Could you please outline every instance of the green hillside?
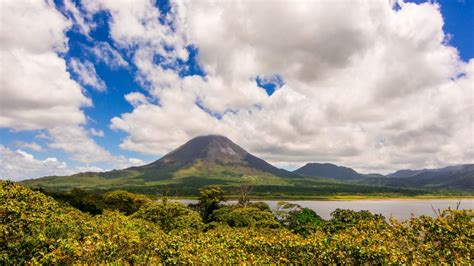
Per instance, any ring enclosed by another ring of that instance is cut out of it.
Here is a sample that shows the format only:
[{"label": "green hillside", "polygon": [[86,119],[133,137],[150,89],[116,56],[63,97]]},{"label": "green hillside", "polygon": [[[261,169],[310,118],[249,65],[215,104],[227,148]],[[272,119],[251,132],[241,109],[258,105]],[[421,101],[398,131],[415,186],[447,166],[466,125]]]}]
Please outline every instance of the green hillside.
[{"label": "green hillside", "polygon": [[[306,198],[321,198],[339,195],[411,196],[432,194],[453,195],[469,195],[470,190],[466,190],[461,186],[455,186],[459,181],[468,182],[473,179],[470,172],[456,179],[449,177],[435,179],[451,185],[432,186],[429,178],[419,178],[424,182],[412,182],[408,179],[387,178],[374,175],[369,177],[356,173],[353,169],[327,164],[310,164],[294,172],[290,172],[276,167],[249,153],[227,138],[222,136],[209,135],[194,138],[156,161],[146,165],[120,170],[114,170],[106,172],[92,172],[76,174],[71,176],[52,176],[23,181],[22,184],[35,188],[40,188],[51,191],[64,191],[76,188],[88,190],[105,190],[124,189],[130,191],[150,194],[165,193],[182,196],[195,196],[199,188],[209,185],[221,185],[230,191],[244,184],[252,187],[253,196],[260,197],[285,198],[295,197]],[[304,169],[304,174],[297,174]]]}]

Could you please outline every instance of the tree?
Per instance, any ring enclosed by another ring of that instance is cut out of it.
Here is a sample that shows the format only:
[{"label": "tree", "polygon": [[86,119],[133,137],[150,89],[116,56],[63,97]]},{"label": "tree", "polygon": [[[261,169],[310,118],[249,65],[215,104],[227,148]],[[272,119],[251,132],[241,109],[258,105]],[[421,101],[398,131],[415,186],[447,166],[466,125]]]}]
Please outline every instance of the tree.
[{"label": "tree", "polygon": [[277,228],[281,226],[273,214],[269,211],[262,210],[258,208],[254,207],[244,207],[237,205],[231,206],[225,206],[215,211],[214,214],[216,221],[224,223],[232,227],[246,227],[269,228]]},{"label": "tree", "polygon": [[303,235],[307,235],[315,231],[324,224],[324,220],[312,210],[308,208],[304,208],[297,204],[290,203],[286,202],[279,202],[278,207],[277,214],[280,218],[281,223],[294,232]]},{"label": "tree", "polygon": [[153,222],[161,227],[165,232],[169,232],[175,229],[202,229],[203,225],[202,220],[199,213],[188,208],[179,202],[175,202],[169,201],[166,199],[158,203],[153,203],[147,204],[141,208],[135,213],[130,218],[138,218]]},{"label": "tree", "polygon": [[112,209],[118,210],[126,215],[130,215],[139,210],[141,206],[145,204],[150,202],[149,198],[145,196],[132,193],[122,190],[118,190],[116,191],[109,192],[104,195],[104,202],[107,208]]},{"label": "tree", "polygon": [[366,210],[358,211],[349,210],[341,209],[337,209],[331,213],[332,218],[325,225],[325,229],[329,232],[334,232],[351,227],[362,221],[369,221],[380,222],[385,224],[385,216],[378,214],[373,214]]},{"label": "tree", "polygon": [[241,185],[235,189],[235,191],[238,197],[238,205],[245,206],[247,206],[250,202],[250,194],[252,190],[252,189],[249,185],[245,184],[243,184]]},{"label": "tree", "polygon": [[221,202],[225,202],[225,191],[221,187],[217,186],[208,186],[200,189],[200,195],[198,199],[198,203],[196,205],[192,205],[191,207],[197,209],[201,215],[201,216],[206,223],[213,221],[213,212],[221,207]]}]

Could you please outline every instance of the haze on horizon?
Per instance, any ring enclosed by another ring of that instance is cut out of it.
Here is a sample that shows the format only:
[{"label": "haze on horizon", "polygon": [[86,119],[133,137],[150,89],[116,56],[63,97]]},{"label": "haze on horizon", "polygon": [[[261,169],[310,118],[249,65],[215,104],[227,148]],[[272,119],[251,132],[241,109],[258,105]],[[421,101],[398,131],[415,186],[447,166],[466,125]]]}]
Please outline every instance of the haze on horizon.
[{"label": "haze on horizon", "polygon": [[24,179],[52,175],[65,175],[83,171],[98,171],[144,164],[155,160],[196,136],[212,134],[224,135],[250,152],[279,167],[294,169],[308,162],[327,162],[350,167],[363,173],[375,172],[386,173],[401,169],[433,168],[474,162],[474,39],[470,29],[474,28],[473,1],[467,1],[307,1],[234,1],[210,2],[204,1],[94,0],[26,1],[0,0],[0,178]]}]

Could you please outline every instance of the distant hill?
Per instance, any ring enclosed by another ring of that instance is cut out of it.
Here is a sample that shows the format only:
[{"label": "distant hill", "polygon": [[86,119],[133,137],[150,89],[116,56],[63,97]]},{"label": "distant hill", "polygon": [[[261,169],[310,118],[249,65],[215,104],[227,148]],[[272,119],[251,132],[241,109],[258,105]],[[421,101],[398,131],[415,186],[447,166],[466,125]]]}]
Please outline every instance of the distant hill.
[{"label": "distant hill", "polygon": [[417,175],[426,173],[431,176],[434,176],[442,174],[447,174],[459,172],[464,170],[465,167],[468,167],[473,165],[465,164],[467,165],[460,165],[450,166],[442,168],[429,169],[413,170],[409,169],[399,170],[393,173],[385,175],[388,177],[393,178],[403,178],[412,177]]},{"label": "distant hill", "polygon": [[422,170],[416,170],[406,169],[402,169],[404,170],[399,170],[393,173],[387,174],[386,177],[393,178],[401,178],[410,177],[423,172],[427,170],[426,169]]},{"label": "distant hill", "polygon": [[365,180],[363,183],[370,184],[397,187],[427,188],[432,189],[455,189],[469,191],[474,191],[474,164],[467,164],[463,165],[458,165],[435,169],[411,170],[406,170],[398,171],[392,174],[388,175],[388,178],[370,179]]},{"label": "distant hill", "polygon": [[308,163],[300,168],[294,171],[293,173],[308,177],[317,177],[332,178],[340,180],[346,180],[344,181],[358,179],[364,177],[353,169],[328,163]]}]

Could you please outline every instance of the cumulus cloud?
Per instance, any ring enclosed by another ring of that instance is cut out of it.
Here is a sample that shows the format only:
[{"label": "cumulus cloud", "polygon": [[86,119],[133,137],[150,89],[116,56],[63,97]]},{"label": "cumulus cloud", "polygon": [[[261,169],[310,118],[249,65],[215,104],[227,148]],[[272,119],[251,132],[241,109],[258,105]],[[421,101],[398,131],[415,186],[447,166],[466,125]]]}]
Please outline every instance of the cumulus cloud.
[{"label": "cumulus cloud", "polygon": [[9,179],[15,181],[42,176],[53,175],[63,175],[70,174],[71,172],[66,163],[60,161],[56,158],[49,158],[42,160],[35,159],[34,156],[24,151],[20,150],[13,151],[0,144],[0,179]]},{"label": "cumulus cloud", "polygon": [[67,39],[64,33],[70,26],[70,22],[55,10],[54,3],[43,1],[3,1],[2,10],[9,10],[0,16],[0,49],[2,57],[2,66],[0,70],[0,127],[6,127],[21,130],[42,129],[60,125],[71,125],[84,123],[86,119],[80,108],[91,105],[91,101],[82,94],[81,87],[75,82],[71,80],[64,61],[57,53],[67,51]]},{"label": "cumulus cloud", "polygon": [[148,102],[148,101],[145,95],[141,93],[137,92],[133,92],[126,95],[125,96],[126,101],[135,107],[143,104],[147,104]]},{"label": "cumulus cloud", "polygon": [[87,132],[83,127],[77,126],[72,126],[68,127],[56,127],[49,130],[49,133],[52,141],[49,145],[50,148],[62,150],[69,154],[70,158],[77,161],[85,163],[110,161],[113,157],[109,152],[105,150],[90,138]]},{"label": "cumulus cloud", "polygon": [[[394,10],[389,2],[359,1],[349,4],[345,2],[310,1],[306,2],[225,1],[221,2],[181,1],[173,5],[172,17],[177,37],[171,38],[163,26],[155,25],[160,34],[147,32],[146,27],[135,22],[158,15],[158,10],[150,10],[146,3],[132,10],[104,4],[96,5],[111,11],[113,20],[110,24],[113,40],[122,47],[139,47],[135,52],[135,62],[141,78],[150,83],[149,92],[160,104],[134,100],[127,94],[127,99],[135,107],[133,111],[112,119],[111,127],[128,133],[128,137],[121,143],[121,148],[148,153],[161,155],[191,137],[202,134],[217,133],[226,135],[252,152],[280,166],[294,166],[310,161],[327,161],[351,166],[361,171],[389,171],[401,168],[435,167],[450,164],[472,162],[474,150],[473,129],[473,60],[466,62],[460,60],[457,50],[446,43],[447,36],[443,31],[443,20],[438,5],[431,3],[418,4],[400,2],[400,9]],[[206,77],[195,76],[179,77],[176,70],[156,63],[155,55],[164,55],[165,59],[172,62],[179,57],[179,53],[163,51],[162,47],[148,44],[167,40],[177,52],[190,43],[199,49],[199,61],[207,73]],[[256,85],[255,77],[269,77],[280,75],[286,83],[270,97]],[[125,27],[124,21],[134,22]]]},{"label": "cumulus cloud", "polygon": [[82,62],[76,59],[73,59],[70,61],[70,65],[72,69],[78,76],[79,81],[84,85],[86,86],[90,86],[95,89],[102,92],[106,90],[106,86],[104,82],[97,74],[94,66],[91,62],[86,60],[87,61]]},{"label": "cumulus cloud", "polygon": [[[112,43],[94,41],[94,47],[88,49],[97,62],[104,62],[112,68],[129,67],[136,69],[136,80],[148,91],[128,93],[124,97],[134,109],[111,119],[110,128],[128,133],[119,146],[124,149],[160,156],[194,136],[211,133],[226,135],[251,152],[280,166],[293,168],[310,161],[326,161],[350,166],[364,172],[375,171],[387,172],[402,168],[422,168],[469,162],[474,158],[473,117],[474,87],[474,60],[462,62],[456,49],[447,43],[448,36],[443,31],[443,20],[437,3],[416,4],[399,1],[300,1],[296,2],[238,1],[203,2],[186,0],[173,2],[170,13],[163,13],[149,0],[126,2],[99,0],[84,0],[79,7],[69,1],[65,1],[64,10],[83,34],[88,35],[94,25],[88,24],[95,13],[104,11],[110,14],[109,26]],[[103,135],[100,131],[85,129],[86,118],[81,108],[93,105],[66,71],[65,61],[58,54],[67,51],[67,39],[64,33],[72,24],[55,9],[52,2],[37,1],[27,4],[20,1],[8,1],[3,5],[10,10],[1,17],[0,47],[4,66],[0,70],[0,126],[20,130],[43,129],[49,147],[64,151],[77,161],[85,163],[106,162],[119,167],[141,164],[141,160],[112,155],[90,138]],[[97,75],[93,64],[86,60],[72,59],[70,65],[82,84],[105,91],[105,84]],[[191,45],[199,51],[197,60],[207,75],[183,76]],[[279,88],[270,97],[257,83],[257,79],[265,83],[273,83]],[[125,61],[119,51],[131,60]]]},{"label": "cumulus cloud", "polygon": [[[0,72],[0,127],[9,128],[15,130],[48,130],[42,134],[50,141],[49,147],[62,150],[72,155],[73,159],[82,162],[92,162],[108,160],[112,156],[91,139],[80,125],[86,124],[86,117],[80,108],[89,106],[93,103],[84,95],[80,86],[72,79],[67,71],[65,60],[57,54],[67,52],[67,39],[65,32],[71,27],[71,23],[61,13],[56,10],[53,1],[4,1],[1,8],[9,12],[2,12],[0,32],[0,47],[2,58]],[[74,59],[71,62],[73,70],[78,73],[80,81],[101,90],[105,89],[105,84],[97,77],[93,64],[87,61],[81,62]],[[22,147],[38,151],[39,147],[31,143],[21,143]],[[65,3],[66,7],[78,17],[80,15],[77,10],[73,10],[71,3]]]}]

